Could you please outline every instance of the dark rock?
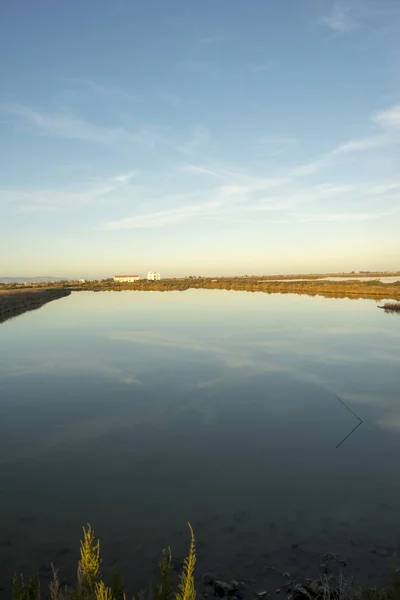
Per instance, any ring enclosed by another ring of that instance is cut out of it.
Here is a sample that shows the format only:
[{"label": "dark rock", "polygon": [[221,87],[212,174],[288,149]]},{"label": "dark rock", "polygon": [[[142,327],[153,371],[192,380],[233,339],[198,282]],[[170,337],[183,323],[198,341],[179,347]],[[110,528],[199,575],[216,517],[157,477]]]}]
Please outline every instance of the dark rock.
[{"label": "dark rock", "polygon": [[266,565],[265,568],[267,570],[276,571],[276,568],[273,566]]},{"label": "dark rock", "polygon": [[264,590],[265,591],[262,591],[258,593],[257,592],[257,597],[259,598],[263,598],[267,596],[268,594],[268,592]]},{"label": "dark rock", "polygon": [[276,595],[277,594],[280,594],[281,593],[281,589],[279,588],[275,590]]},{"label": "dark rock", "polygon": [[202,575],[201,579],[202,583],[209,585],[213,585],[215,580],[215,578],[211,575],[212,574],[206,573]]},{"label": "dark rock", "polygon": [[348,566],[347,565],[347,560],[343,559],[339,559],[341,560],[338,560],[338,564],[339,564],[344,567]]},{"label": "dark rock", "polygon": [[292,549],[297,549],[299,546],[299,544],[295,543],[291,545]]},{"label": "dark rock", "polygon": [[237,589],[231,582],[230,584],[222,581],[214,581],[214,589],[215,595],[220,596],[218,597],[231,596],[237,591]]},{"label": "dark rock", "polygon": [[284,572],[283,575],[283,577],[290,579],[291,578],[291,574],[288,572]]}]

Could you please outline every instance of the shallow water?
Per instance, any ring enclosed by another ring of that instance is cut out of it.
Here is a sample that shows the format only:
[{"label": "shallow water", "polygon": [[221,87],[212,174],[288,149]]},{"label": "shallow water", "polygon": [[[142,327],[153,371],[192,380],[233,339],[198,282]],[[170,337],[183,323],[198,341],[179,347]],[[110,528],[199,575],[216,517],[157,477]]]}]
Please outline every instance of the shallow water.
[{"label": "shallow water", "polygon": [[[235,576],[258,585],[278,585],[264,567],[274,565],[278,571],[313,576],[326,551],[337,553],[348,560],[348,571],[364,581],[378,578],[387,571],[387,558],[400,544],[399,516],[400,500],[399,454],[400,448],[400,319],[377,309],[374,301],[189,289],[185,292],[152,293],[138,292],[76,293],[0,325],[0,587],[7,587],[14,569],[37,570],[46,578],[51,560],[56,563],[64,580],[74,579],[81,526],[89,520],[101,537],[105,571],[121,570],[131,590],[148,584],[161,548],[170,543],[177,557],[184,554],[188,539],[186,521],[192,521],[198,541],[198,571],[210,571],[223,578]],[[337,395],[365,422],[337,449],[339,443],[358,422],[337,400]]]}]

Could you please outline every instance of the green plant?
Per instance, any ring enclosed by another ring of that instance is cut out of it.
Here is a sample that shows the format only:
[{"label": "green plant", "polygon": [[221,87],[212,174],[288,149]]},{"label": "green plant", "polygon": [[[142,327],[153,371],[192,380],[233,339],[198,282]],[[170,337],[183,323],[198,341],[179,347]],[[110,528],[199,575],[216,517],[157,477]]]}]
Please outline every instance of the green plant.
[{"label": "green plant", "polygon": [[59,600],[60,598],[60,583],[58,575],[58,571],[55,568],[53,564],[51,564],[53,574],[53,578],[50,583],[49,586],[50,596],[50,600]]},{"label": "green plant", "polygon": [[126,600],[126,595],[124,589],[122,576],[120,573],[116,572],[113,576],[113,581],[111,587],[111,589],[113,600]]},{"label": "green plant", "polygon": [[78,563],[78,589],[82,592],[92,592],[100,581],[100,566],[101,562],[100,555],[100,543],[98,539],[96,540],[94,532],[89,523],[86,530],[83,526],[83,539],[80,543],[80,559]]},{"label": "green plant", "polygon": [[19,577],[15,574],[13,579],[12,594],[14,600],[40,600],[40,585],[39,580],[37,575],[29,579],[27,583],[25,583],[22,573]]},{"label": "green plant", "polygon": [[176,600],[195,600],[196,594],[194,582],[194,569],[196,560],[195,543],[195,539],[193,529],[190,523],[188,523],[191,535],[191,539],[188,556],[184,560],[182,571],[180,577],[179,591],[176,595]]},{"label": "green plant", "polygon": [[163,549],[161,559],[159,565],[160,572],[161,578],[161,583],[157,591],[155,596],[156,600],[172,600],[173,596],[172,572],[173,566],[172,557],[172,553],[170,547],[166,548],[168,549]]},{"label": "green plant", "polygon": [[102,581],[95,583],[95,596],[96,600],[113,600],[112,590]]}]

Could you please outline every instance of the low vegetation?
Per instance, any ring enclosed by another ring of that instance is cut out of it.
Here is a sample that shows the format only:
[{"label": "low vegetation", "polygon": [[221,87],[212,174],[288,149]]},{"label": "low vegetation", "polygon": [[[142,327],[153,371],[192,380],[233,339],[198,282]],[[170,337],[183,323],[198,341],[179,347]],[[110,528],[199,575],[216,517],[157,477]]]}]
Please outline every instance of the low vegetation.
[{"label": "low vegetation", "polygon": [[[115,574],[109,584],[104,580],[101,568],[100,542],[90,525],[83,529],[83,538],[80,543],[80,555],[77,571],[77,579],[75,587],[62,586],[56,568],[52,564],[52,578],[49,585],[42,589],[38,575],[26,581],[22,575],[14,575],[11,600],[127,600],[128,596],[124,588],[121,575]],[[393,558],[392,579],[390,585],[370,588],[356,587],[352,579],[346,579],[340,574],[335,583],[335,579],[325,574],[318,580],[313,581],[309,579],[299,582],[291,581],[278,592],[286,592],[288,600],[400,600],[400,573]],[[193,530],[189,522],[190,536],[190,543],[188,555],[184,560],[176,587],[174,585],[172,552],[169,547],[162,551],[159,566],[158,580],[153,590],[140,592],[131,600],[196,600],[195,578],[194,574],[196,559],[195,539]],[[226,583],[214,580],[208,574],[200,579],[213,586],[215,596],[227,596],[232,600],[243,598],[243,594],[239,590],[239,582]],[[244,593],[246,597],[267,599],[272,594],[265,592],[255,594],[251,591]],[[207,598],[208,593],[204,593],[202,597]]]},{"label": "low vegetation", "polygon": [[[33,577],[26,581],[22,575],[14,575],[12,590],[12,600],[39,600],[46,598],[53,600],[127,600],[127,595],[124,589],[122,578],[119,574],[114,574],[111,582],[107,583],[103,580],[101,569],[100,542],[91,526],[87,525],[83,530],[83,538],[80,543],[80,557],[78,562],[76,587],[62,586],[59,578],[57,569],[52,565],[52,579],[47,589],[42,590],[38,576]],[[139,593],[134,600],[195,600],[196,595],[194,579],[194,572],[196,557],[194,531],[189,523],[191,539],[188,556],[184,559],[176,592],[174,591],[173,578],[173,562],[171,549],[167,548],[162,551],[159,567],[159,580],[152,594]]]},{"label": "low vegetation", "polygon": [[358,280],[336,281],[317,279],[298,281],[282,280],[274,281],[267,279],[239,277],[229,278],[196,278],[166,279],[155,282],[143,280],[133,283],[116,283],[111,279],[81,284],[71,284],[68,289],[72,291],[124,291],[128,290],[165,292],[172,291],[185,291],[189,289],[229,290],[236,291],[259,292],[270,294],[291,294],[316,296],[315,295],[333,298],[343,298],[356,299],[361,298],[379,300],[389,298],[395,300],[400,300],[400,282],[385,284],[378,280],[362,281]]},{"label": "low vegetation", "polygon": [[[328,276],[323,274],[263,276],[254,276],[207,278],[201,277],[171,278],[158,281],[148,281],[144,279],[130,283],[118,283],[111,279],[95,280],[82,283],[74,281],[62,281],[53,283],[50,288],[69,291],[125,291],[129,290],[166,292],[171,291],[185,291],[189,289],[211,289],[256,292],[260,292],[268,294],[291,294],[355,299],[361,298],[378,300],[387,299],[400,301],[400,281],[389,283],[383,283],[377,278],[382,276],[400,276],[398,272],[373,273],[361,272],[345,274],[341,273],[328,275],[334,279],[328,280],[322,278]],[[48,284],[44,283],[24,284],[13,284],[2,284],[0,290],[13,290],[48,289]],[[362,281],[366,275],[376,278]],[[339,279],[337,278],[349,277],[349,279]]]}]

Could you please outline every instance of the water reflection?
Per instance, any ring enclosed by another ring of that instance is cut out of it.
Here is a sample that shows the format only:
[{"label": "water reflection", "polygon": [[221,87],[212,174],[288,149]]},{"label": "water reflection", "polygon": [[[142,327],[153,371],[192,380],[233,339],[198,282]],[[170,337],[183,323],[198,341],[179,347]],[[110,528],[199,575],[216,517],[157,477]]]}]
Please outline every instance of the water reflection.
[{"label": "water reflection", "polygon": [[[194,522],[199,543],[199,569],[204,570],[220,564],[221,576],[239,575],[257,580],[267,559],[282,570],[305,570],[325,552],[333,551],[348,557],[363,576],[375,576],[384,557],[368,553],[375,544],[397,545],[393,516],[399,508],[400,484],[392,458],[400,449],[400,404],[398,396],[398,362],[400,358],[400,338],[393,322],[371,302],[216,291],[193,290],[182,293],[79,293],[0,326],[0,484],[1,492],[0,541],[11,540],[13,545],[0,547],[5,585],[20,564],[46,564],[66,548],[75,548],[81,525],[89,519],[101,533],[108,562],[127,573],[131,588],[146,584],[159,549],[170,542],[178,553],[184,549],[182,531],[187,518]],[[338,404],[337,395],[365,422],[339,449],[335,448],[354,426],[354,418]],[[75,574],[74,552],[61,553],[65,577]],[[292,543],[303,549],[294,554]]]}]

